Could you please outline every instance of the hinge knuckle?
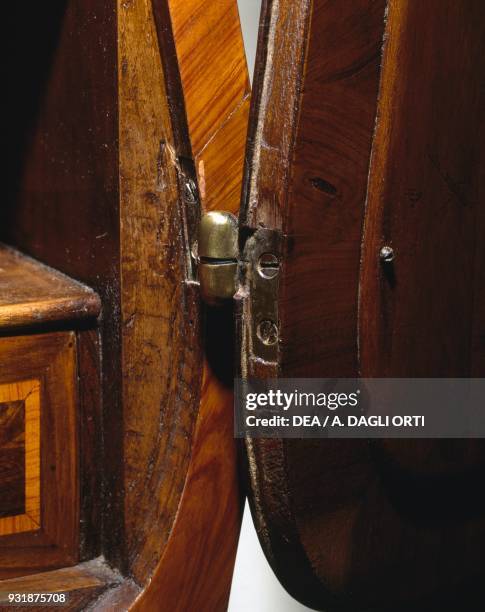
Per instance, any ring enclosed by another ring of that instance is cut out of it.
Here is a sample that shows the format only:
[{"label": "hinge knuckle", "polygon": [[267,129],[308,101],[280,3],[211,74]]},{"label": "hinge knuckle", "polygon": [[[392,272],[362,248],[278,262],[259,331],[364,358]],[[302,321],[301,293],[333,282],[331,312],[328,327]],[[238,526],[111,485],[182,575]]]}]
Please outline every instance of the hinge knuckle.
[{"label": "hinge knuckle", "polygon": [[237,218],[231,213],[224,211],[212,211],[203,215],[200,222],[198,241],[198,274],[201,290],[202,300],[211,305],[217,305],[232,299],[236,291],[238,263],[238,225]]},{"label": "hinge knuckle", "polygon": [[234,297],[238,289],[239,281],[244,289],[243,294],[247,296],[245,310],[252,356],[263,361],[273,362],[277,361],[280,336],[278,313],[278,304],[279,278],[281,255],[281,232],[265,228],[250,229],[250,234],[244,242],[244,248],[240,259],[239,254],[239,235],[237,218],[229,212],[221,211],[212,211],[203,215],[200,222],[198,241],[198,275],[202,299],[210,305],[221,305]]}]

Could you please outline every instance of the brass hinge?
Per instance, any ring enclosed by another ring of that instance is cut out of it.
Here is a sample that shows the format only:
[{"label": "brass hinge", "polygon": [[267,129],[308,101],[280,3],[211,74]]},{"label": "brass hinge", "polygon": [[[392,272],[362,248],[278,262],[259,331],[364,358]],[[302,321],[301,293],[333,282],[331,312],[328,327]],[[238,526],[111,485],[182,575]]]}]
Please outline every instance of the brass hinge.
[{"label": "brass hinge", "polygon": [[258,228],[246,239],[240,262],[240,275],[242,292],[245,297],[245,312],[247,319],[247,351],[251,358],[261,360],[265,362],[278,362],[278,348],[280,338],[278,312],[278,296],[281,253],[281,236],[278,231],[265,228]]},{"label": "brass hinge", "polygon": [[[279,336],[279,327],[277,301],[280,265],[281,236],[279,232],[265,228],[247,231],[248,236],[244,241],[239,238],[237,218],[229,212],[214,211],[203,215],[200,224],[198,242],[198,276],[203,300],[210,305],[221,304],[234,297],[236,293],[245,299],[245,309],[248,319],[251,354],[256,358],[266,361],[277,361]],[[241,252],[240,245],[243,241]]]},{"label": "brass hinge", "polygon": [[198,240],[198,275],[202,299],[210,305],[216,305],[233,298],[237,288],[238,260],[239,251],[238,242],[238,225],[237,218],[230,213],[223,211],[213,211],[203,215],[200,222]]}]

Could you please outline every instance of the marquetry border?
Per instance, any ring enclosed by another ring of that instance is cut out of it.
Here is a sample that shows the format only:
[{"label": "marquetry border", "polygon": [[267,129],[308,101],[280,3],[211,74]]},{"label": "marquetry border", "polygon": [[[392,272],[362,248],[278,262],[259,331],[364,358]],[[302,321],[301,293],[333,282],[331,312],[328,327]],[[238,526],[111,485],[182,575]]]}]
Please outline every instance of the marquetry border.
[{"label": "marquetry border", "polygon": [[0,580],[75,564],[79,558],[80,527],[79,482],[79,460],[77,340],[75,332],[64,331],[21,336],[0,336],[0,384],[12,401],[12,393],[28,404],[26,418],[26,483],[25,518],[12,517],[19,529],[13,529],[12,523],[2,522],[9,530],[0,535]]},{"label": "marquetry border", "polygon": [[0,518],[0,536],[27,531],[34,531],[40,529],[41,506],[40,491],[41,493],[40,472],[40,413],[41,409],[40,396],[40,380],[33,380],[19,381],[12,383],[0,384],[0,402],[22,401],[24,405],[25,419],[25,513],[6,517]]}]

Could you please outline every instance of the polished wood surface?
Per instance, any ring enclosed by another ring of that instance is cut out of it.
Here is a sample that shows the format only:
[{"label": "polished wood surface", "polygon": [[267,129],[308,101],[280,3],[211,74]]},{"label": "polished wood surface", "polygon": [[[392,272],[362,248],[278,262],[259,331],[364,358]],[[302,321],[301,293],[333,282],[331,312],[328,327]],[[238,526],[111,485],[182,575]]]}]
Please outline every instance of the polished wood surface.
[{"label": "polished wood surface", "polygon": [[[322,0],[314,3],[266,2],[257,60],[258,67],[252,111],[241,223],[255,229],[259,224],[282,231],[284,238],[283,269],[280,277],[279,302],[280,335],[278,364],[262,364],[250,354],[243,354],[248,375],[265,376],[351,376],[357,374],[357,310],[361,231],[363,222],[368,169],[376,111],[381,47],[384,28],[385,1],[371,1],[333,4]],[[328,481],[321,475],[334,464],[341,450],[336,441],[250,440],[246,442],[253,514],[260,538],[276,573],[293,595],[311,606],[321,607],[326,600],[318,572],[327,551],[322,549],[315,521],[320,521],[319,501],[327,499]]]},{"label": "polished wood surface", "polygon": [[[192,397],[198,397],[198,412],[191,444],[191,457],[175,519],[161,559],[155,569],[150,587],[142,592],[134,607],[138,610],[153,609],[162,598],[168,608],[176,610],[195,608],[202,610],[223,610],[227,605],[241,517],[241,499],[238,489],[236,450],[232,430],[232,371],[230,367],[232,344],[229,340],[232,330],[232,313],[223,310],[218,313],[205,312],[203,359],[198,363],[203,372],[199,396],[195,387],[191,388]],[[194,174],[202,207],[236,211],[244,151],[248,81],[236,4],[232,0],[213,4],[169,2],[170,12],[164,11],[159,1],[153,5],[162,53],[167,53],[167,40],[161,39],[171,35],[179,74],[174,73],[174,65],[166,77],[169,92],[178,89],[178,105],[170,108],[174,134],[173,145],[167,141],[167,163],[176,163],[180,182],[188,179],[182,157],[190,155],[189,167],[198,168]],[[221,63],[220,44],[215,42],[223,23],[229,45],[225,46],[224,70],[208,61],[207,56],[216,53]],[[191,81],[189,77],[202,61],[205,81]],[[227,70],[233,75],[232,80],[227,81]],[[228,98],[219,94],[223,86]],[[219,191],[212,190],[215,183],[220,187]],[[193,18],[188,21],[188,8]],[[180,120],[185,115],[185,126]],[[203,165],[203,159],[212,161]]]},{"label": "polished wood surface", "polygon": [[237,456],[233,437],[232,408],[232,391],[218,381],[206,365],[201,400],[201,406],[195,430],[191,461],[178,514],[162,558],[156,570],[150,588],[144,590],[134,606],[134,611],[159,609],[162,599],[167,609],[184,611],[195,609],[203,611],[222,611],[227,609],[242,512],[242,499],[239,495],[238,471],[236,465]]},{"label": "polished wood surface", "polygon": [[80,560],[86,561],[98,556],[101,552],[100,525],[102,521],[103,501],[101,493],[102,489],[103,473],[100,469],[103,460],[102,447],[102,421],[101,364],[101,344],[99,328],[79,330],[76,335],[77,355],[77,368],[80,381],[78,390],[79,460],[80,482],[79,486],[80,504],[80,537],[79,548]]},{"label": "polished wood surface", "polygon": [[[119,204],[117,80],[117,30],[115,1],[56,0],[49,4],[49,11],[37,4],[29,6],[29,18],[25,19],[25,8],[12,3],[5,14],[5,28],[10,57],[16,60],[8,63],[9,92],[16,92],[6,98],[11,119],[7,132],[12,170],[9,176],[0,229],[3,240],[48,265],[93,288],[101,298],[104,314],[101,319],[102,351],[103,422],[90,430],[97,437],[93,442],[99,451],[97,462],[98,476],[90,478],[96,490],[91,492],[89,506],[109,507],[110,527],[105,544],[111,558],[120,558],[123,544],[122,527],[123,519],[119,475],[123,458],[119,450],[122,444],[120,313]],[[96,555],[102,536],[103,517],[98,513],[95,521],[87,524]],[[101,447],[102,430],[111,443],[106,450]],[[111,494],[103,496],[102,481]],[[83,461],[92,461],[83,451]],[[18,40],[25,40],[25,45],[19,46]]]},{"label": "polished wood surface", "polygon": [[298,122],[298,110],[307,42],[306,37],[309,25],[311,1],[291,2],[287,1],[275,3],[270,0],[263,0],[262,7],[248,134],[240,223],[244,227],[255,228],[259,225],[282,230],[282,215],[286,205],[293,142]]},{"label": "polished wood surface", "polygon": [[[393,1],[389,3],[388,42],[385,48],[382,83],[369,186],[361,277],[361,310],[360,329],[361,369],[365,376],[464,377],[485,375],[485,301],[484,297],[485,225],[483,148],[485,144],[485,100],[484,95],[485,13],[483,3],[473,0],[466,3],[432,1],[422,5]],[[395,258],[391,266],[382,266],[377,255],[384,244],[394,247]]]},{"label": "polished wood surface", "polygon": [[76,404],[77,400],[76,336],[71,331],[38,335],[4,337],[0,339],[0,401],[22,401],[24,411],[24,460],[25,464],[24,503],[21,513],[2,517],[0,521],[0,577],[7,578],[74,564],[78,558],[79,537],[78,448]]},{"label": "polished wood surface", "polygon": [[96,293],[87,287],[35,261],[0,243],[0,329],[24,326],[37,326],[58,321],[75,320],[93,317],[97,317],[100,311],[100,302]]},{"label": "polished wood surface", "polygon": [[12,400],[8,395],[0,403],[0,531],[2,527],[2,518],[24,513],[25,508],[25,407],[23,399]]},{"label": "polished wood surface", "polygon": [[[198,300],[193,287],[183,282],[187,275],[180,212],[183,202],[178,187],[177,164],[163,71],[150,2],[144,0],[133,3],[118,2],[119,54],[120,200],[122,255],[121,267],[122,299],[121,307],[123,360],[123,460],[122,467],[125,555],[127,566],[141,584],[151,576],[164,549],[178,509],[191,454],[192,434],[199,401],[201,350]],[[119,454],[120,448],[107,451]]]},{"label": "polished wood surface", "polygon": [[[96,384],[83,384],[79,394],[80,407],[82,559],[101,550],[109,560],[146,589],[136,605],[151,610],[164,598],[174,606],[208,603],[222,610],[227,602],[240,521],[241,500],[237,485],[236,453],[232,433],[232,398],[227,388],[233,372],[220,366],[233,349],[213,350],[203,367],[203,328],[185,215],[197,221],[201,206],[238,209],[249,87],[235,0],[205,3],[125,2],[107,0],[101,3],[87,2],[58,3],[47,21],[43,14],[35,15],[51,35],[45,40],[36,36],[36,78],[28,85],[19,83],[20,90],[34,89],[30,104],[19,113],[12,104],[12,115],[22,117],[26,138],[11,139],[17,165],[3,227],[5,240],[92,287],[100,294],[103,307],[99,330],[82,328],[78,333],[78,364],[88,381],[102,380],[102,414]],[[107,610],[116,602],[128,609],[139,590],[128,579],[94,604]],[[166,33],[173,42],[176,56],[169,58],[158,46],[153,12],[159,20],[159,5],[165,5]],[[169,65],[184,86],[179,101],[170,99]],[[188,179],[195,180],[196,198],[187,193]],[[14,82],[28,61],[21,54]],[[218,326],[217,317],[207,313],[207,325]],[[194,72],[203,66],[204,78],[194,80]],[[223,328],[229,330],[233,320],[225,314]],[[103,358],[100,371],[95,357],[100,349]],[[193,26],[190,37],[183,31]],[[13,31],[21,20],[14,18]]]},{"label": "polished wood surface", "polygon": [[[9,92],[14,92],[7,100],[11,122],[6,133],[13,164],[7,187],[8,198],[4,201],[0,231],[3,240],[44,263],[93,288],[101,298],[104,315],[101,319],[103,378],[103,424],[92,430],[98,437],[95,443],[99,447],[103,431],[111,443],[98,459],[97,465],[103,467],[90,500],[109,508],[110,527],[105,545],[111,558],[121,559],[123,517],[119,475],[123,458],[119,450],[122,445],[120,298],[119,198],[116,4],[114,0],[73,0],[54,0],[48,10],[36,4],[29,7],[29,18],[25,19],[25,9],[19,5],[10,4],[4,18],[10,56],[16,60],[8,63]],[[99,542],[102,538],[102,521],[99,514],[90,537]],[[101,481],[105,481],[109,496],[102,493]],[[27,41],[19,47],[18,40]]]},{"label": "polished wood surface", "polygon": [[[21,508],[4,508],[3,516],[0,520],[0,536],[28,531],[37,531],[40,527],[41,502],[40,495],[41,490],[40,473],[40,419],[41,415],[40,396],[40,380],[23,380],[18,382],[0,384],[0,405],[10,405],[18,403],[8,421],[4,419],[0,420],[1,433],[2,437],[0,453],[10,450],[12,443],[18,448],[15,437],[23,442],[20,446],[22,464],[20,485],[23,490]],[[11,417],[18,413],[17,418],[14,422],[17,426],[14,430],[15,438],[9,440],[3,437],[12,427]],[[9,479],[2,478],[1,487],[6,489],[7,496],[11,490],[15,491],[15,484]]]},{"label": "polished wood surface", "polygon": [[[154,1],[154,13],[159,25],[159,40],[165,59],[171,61],[176,69],[172,71],[165,60],[168,91],[177,102],[176,111],[186,118],[188,139],[187,148],[195,168],[201,203],[206,210],[215,209],[237,211],[239,206],[249,106],[250,89],[245,55],[236,1],[228,0],[208,3],[204,0],[169,0],[165,3],[159,0]],[[172,41],[165,39],[171,30]],[[169,22],[170,30],[165,27]]]},{"label": "polished wood surface", "polygon": [[[384,376],[483,376],[483,210],[479,197],[484,175],[479,152],[483,144],[483,49],[485,16],[482,3],[374,1],[335,4],[313,1],[309,29],[293,26],[307,44],[305,69],[293,56],[292,61],[302,81],[296,92],[294,115],[279,115],[281,130],[269,128],[278,121],[267,108],[281,112],[281,98],[271,99],[282,70],[272,72],[274,42],[287,26],[287,20],[277,21],[286,3],[267,2],[259,63],[264,66],[253,107],[250,146],[254,148],[246,171],[243,221],[252,229],[258,221],[282,232],[286,242],[279,297],[280,337],[278,363],[259,364],[243,351],[248,374],[321,377]],[[472,610],[483,601],[483,564],[480,558],[485,533],[483,488],[484,450],[480,441],[247,440],[248,470],[254,520],[269,560],[283,584],[295,597],[318,610]],[[379,250],[385,243],[395,247],[396,258],[391,271],[379,262]],[[281,140],[272,141],[273,166],[264,165],[268,132]],[[271,172],[282,158],[290,161],[275,180]]]}]

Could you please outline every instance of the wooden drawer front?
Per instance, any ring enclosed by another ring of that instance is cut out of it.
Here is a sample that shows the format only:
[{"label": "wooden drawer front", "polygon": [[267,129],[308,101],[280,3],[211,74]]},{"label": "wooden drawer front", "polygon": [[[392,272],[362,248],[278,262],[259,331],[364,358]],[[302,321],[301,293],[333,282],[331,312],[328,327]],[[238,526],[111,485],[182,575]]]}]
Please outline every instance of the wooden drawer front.
[{"label": "wooden drawer front", "polygon": [[76,377],[76,336],[71,331],[18,337],[0,338],[0,578],[11,577],[76,563],[78,556],[78,530],[79,512],[76,407],[77,384]]},{"label": "wooden drawer front", "polygon": [[0,536],[15,533],[38,530],[40,525],[40,380],[35,379],[20,382],[0,384]]}]

